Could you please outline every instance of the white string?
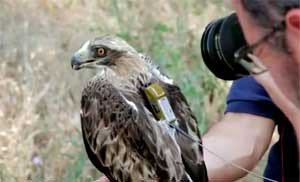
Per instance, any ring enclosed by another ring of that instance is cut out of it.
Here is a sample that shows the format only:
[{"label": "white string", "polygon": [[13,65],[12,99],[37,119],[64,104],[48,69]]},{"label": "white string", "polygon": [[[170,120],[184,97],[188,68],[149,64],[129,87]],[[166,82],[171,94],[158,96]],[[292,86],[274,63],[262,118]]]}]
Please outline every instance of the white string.
[{"label": "white string", "polygon": [[262,176],[254,172],[240,166],[236,164],[231,162],[220,156],[216,153],[209,149],[205,146],[199,142],[199,145],[204,149],[218,158],[224,162],[230,164],[230,165],[243,171],[246,172],[251,175],[255,177],[259,178],[272,182],[277,182],[279,181],[273,180],[273,179]]},{"label": "white string", "polygon": [[193,138],[188,134],[176,126],[172,124],[170,124],[168,125],[180,132],[181,134],[195,142],[196,142],[204,149],[221,160],[226,163],[245,172],[254,177],[258,178],[271,182],[278,182],[277,180],[273,180],[273,179],[262,176],[254,172],[240,166],[234,163],[227,160],[219,155],[213,151],[209,149],[201,143]]}]

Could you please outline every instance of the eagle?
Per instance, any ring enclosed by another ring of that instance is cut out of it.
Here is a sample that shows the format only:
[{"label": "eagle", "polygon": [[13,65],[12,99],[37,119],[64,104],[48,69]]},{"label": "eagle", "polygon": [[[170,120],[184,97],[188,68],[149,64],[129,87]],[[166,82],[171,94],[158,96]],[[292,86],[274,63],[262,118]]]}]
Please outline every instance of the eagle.
[{"label": "eagle", "polygon": [[[201,137],[197,120],[180,89],[171,78],[162,73],[149,56],[140,53],[121,38],[109,35],[105,35],[85,42],[73,55],[71,59],[72,69],[77,70],[88,68],[95,70],[95,75],[87,84],[82,92],[80,113],[82,134],[85,147],[88,156],[93,165],[113,182],[118,181],[122,182],[159,181],[163,182],[192,181],[203,182],[208,181],[206,167],[203,158],[203,153],[201,145]],[[158,84],[164,91],[176,118],[172,125],[167,121],[160,121],[155,117],[143,90],[153,83]]]}]

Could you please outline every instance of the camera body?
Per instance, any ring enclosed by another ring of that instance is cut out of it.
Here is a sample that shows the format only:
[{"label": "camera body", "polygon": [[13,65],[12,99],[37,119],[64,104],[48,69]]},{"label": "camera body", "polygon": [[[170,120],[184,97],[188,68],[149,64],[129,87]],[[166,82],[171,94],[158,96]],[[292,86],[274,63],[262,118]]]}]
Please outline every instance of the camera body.
[{"label": "camera body", "polygon": [[226,80],[234,80],[246,75],[249,75],[249,73],[245,68],[235,61],[234,55],[237,50],[247,44],[243,35],[243,33],[235,13],[220,19],[214,21],[207,25],[201,39],[201,51],[204,62],[210,70],[216,77]]}]

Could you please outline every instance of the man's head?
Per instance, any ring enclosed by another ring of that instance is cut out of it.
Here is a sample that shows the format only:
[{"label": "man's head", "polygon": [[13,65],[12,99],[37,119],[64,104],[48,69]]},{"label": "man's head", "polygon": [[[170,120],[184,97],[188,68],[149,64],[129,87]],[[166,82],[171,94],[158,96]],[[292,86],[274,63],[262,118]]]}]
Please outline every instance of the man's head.
[{"label": "man's head", "polygon": [[[262,59],[265,55],[266,49],[271,49],[275,52],[284,52],[290,55],[293,60],[300,63],[300,4],[299,0],[232,0],[232,3],[236,11],[245,36],[247,41],[250,45],[258,41],[262,37],[276,25],[284,22],[285,29],[276,33],[269,41],[255,50],[255,54]],[[269,55],[271,51],[267,51]]]}]

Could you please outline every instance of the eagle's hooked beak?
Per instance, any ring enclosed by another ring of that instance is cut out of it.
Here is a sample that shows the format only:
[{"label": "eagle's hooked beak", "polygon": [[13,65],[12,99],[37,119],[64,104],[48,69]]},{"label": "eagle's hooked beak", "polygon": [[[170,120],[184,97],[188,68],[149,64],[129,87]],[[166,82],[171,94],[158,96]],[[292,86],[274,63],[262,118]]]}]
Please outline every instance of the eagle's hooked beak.
[{"label": "eagle's hooked beak", "polygon": [[89,49],[90,41],[88,41],[72,56],[71,61],[71,65],[72,69],[77,70],[78,70],[86,66],[90,63],[92,63],[96,60],[90,58],[89,51]]},{"label": "eagle's hooked beak", "polygon": [[72,56],[71,61],[71,65],[72,69],[77,70],[79,70],[81,67],[82,61],[81,63],[81,58],[79,54],[76,53]]},{"label": "eagle's hooked beak", "polygon": [[72,56],[71,61],[71,65],[72,69],[77,70],[78,70],[84,67],[89,67],[87,66],[91,64],[89,63],[92,63],[96,61],[93,59],[81,59],[83,58],[79,55],[81,54],[76,53]]}]

